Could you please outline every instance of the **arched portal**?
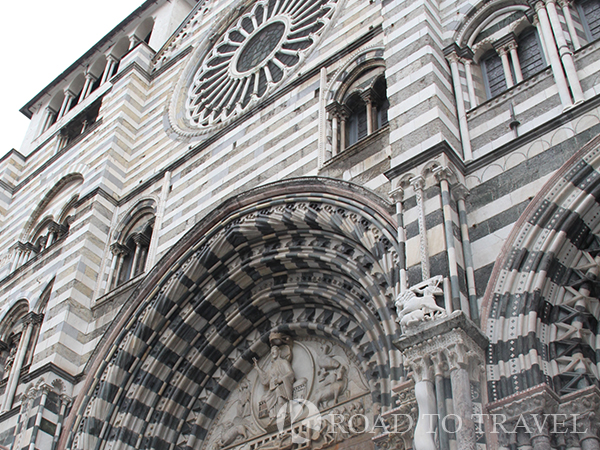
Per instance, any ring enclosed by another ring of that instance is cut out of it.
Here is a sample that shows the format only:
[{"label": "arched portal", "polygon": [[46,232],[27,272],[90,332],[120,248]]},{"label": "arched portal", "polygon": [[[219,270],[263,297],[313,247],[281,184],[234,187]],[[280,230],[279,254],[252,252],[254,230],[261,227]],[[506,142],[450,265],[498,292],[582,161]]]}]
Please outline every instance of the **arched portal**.
[{"label": "arched portal", "polygon": [[[273,431],[274,417],[270,410],[290,395],[316,403],[321,409],[353,409],[373,415],[391,404],[391,383],[403,374],[399,356],[391,342],[400,334],[394,320],[393,299],[398,290],[396,230],[387,203],[361,187],[338,181],[313,177],[274,183],[229,200],[192,229],[155,267],[133,295],[88,368],[88,376],[82,391],[92,395],[78,398],[69,417],[59,448],[105,449],[144,448],[207,448],[215,442],[225,448],[252,441],[255,448],[268,448]],[[251,422],[235,422],[235,412],[249,394],[250,410],[241,409],[239,414]]]},{"label": "arched portal", "polygon": [[598,281],[600,264],[600,138],[595,138],[583,147],[554,175],[530,204],[513,229],[495,266],[484,299],[483,326],[490,340],[487,358],[488,392],[491,403],[509,403],[525,397],[533,390],[549,392],[551,401],[545,402],[564,405],[572,400],[571,394],[599,386],[598,327],[600,316],[600,285]]}]

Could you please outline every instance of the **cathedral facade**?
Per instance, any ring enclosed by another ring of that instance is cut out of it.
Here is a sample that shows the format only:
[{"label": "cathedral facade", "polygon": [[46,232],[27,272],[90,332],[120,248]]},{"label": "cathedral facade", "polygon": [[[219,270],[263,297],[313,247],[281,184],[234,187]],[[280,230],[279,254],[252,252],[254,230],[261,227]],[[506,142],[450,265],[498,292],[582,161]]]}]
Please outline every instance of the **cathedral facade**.
[{"label": "cathedral facade", "polygon": [[79,450],[137,449],[208,450],[399,449],[438,450],[600,450],[600,0],[148,0],[20,109],[31,121],[21,148],[0,159],[0,449]]}]

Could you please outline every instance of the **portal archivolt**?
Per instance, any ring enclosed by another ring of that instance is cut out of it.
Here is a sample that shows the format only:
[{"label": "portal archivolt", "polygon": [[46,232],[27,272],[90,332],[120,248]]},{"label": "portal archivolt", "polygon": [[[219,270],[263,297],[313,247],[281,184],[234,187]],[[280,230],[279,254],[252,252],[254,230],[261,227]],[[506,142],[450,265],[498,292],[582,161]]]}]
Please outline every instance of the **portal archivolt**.
[{"label": "portal archivolt", "polygon": [[[345,404],[347,408],[366,408],[372,413],[390,405],[390,383],[403,373],[398,354],[390,342],[399,336],[394,320],[393,299],[398,292],[396,228],[388,212],[389,205],[366,190],[342,182],[319,179],[304,179],[282,182],[252,191],[228,202],[188,233],[155,267],[130,300],[130,308],[114,328],[99,356],[91,363],[85,388],[93,394],[75,404],[67,425],[73,430],[62,442],[63,448],[203,448],[207,437],[231,444],[252,438],[251,433],[234,433],[233,438],[215,429],[229,419],[218,413],[231,409],[231,398],[240,395],[240,386],[257,383],[256,364],[267,370],[274,365],[272,336],[279,335],[289,340],[289,361],[313,361],[314,374],[304,373],[308,363],[293,372],[294,392],[316,401],[323,409]],[[266,434],[270,430],[267,418],[257,416],[262,394],[256,393],[252,405],[256,425]],[[332,395],[336,381],[355,385],[343,396]],[[360,398],[360,405],[347,403]],[[319,365],[330,357],[330,365]]]}]

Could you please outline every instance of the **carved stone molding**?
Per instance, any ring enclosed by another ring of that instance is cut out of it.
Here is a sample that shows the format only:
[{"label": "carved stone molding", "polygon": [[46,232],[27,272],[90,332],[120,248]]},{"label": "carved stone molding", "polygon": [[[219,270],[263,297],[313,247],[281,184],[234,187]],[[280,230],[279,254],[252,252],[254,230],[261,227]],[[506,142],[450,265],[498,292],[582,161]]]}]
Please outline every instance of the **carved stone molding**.
[{"label": "carved stone molding", "polygon": [[[460,368],[474,369],[470,372],[475,373],[474,368],[482,366],[485,360],[484,351],[487,345],[487,339],[476,326],[469,321],[460,310],[441,320],[416,327],[397,341],[395,345],[403,352],[404,364],[412,370],[416,381],[421,381],[423,376],[432,376],[429,370],[434,368],[434,362],[438,371],[440,365],[444,365],[450,371]],[[422,366],[427,362],[427,370]]]},{"label": "carved stone molding", "polygon": [[414,427],[418,418],[418,413],[417,402],[415,396],[415,384],[413,380],[409,380],[395,386],[392,390],[397,397],[395,401],[397,406],[381,415],[387,428],[385,432],[374,437],[373,440],[378,450],[406,450],[412,448]]}]

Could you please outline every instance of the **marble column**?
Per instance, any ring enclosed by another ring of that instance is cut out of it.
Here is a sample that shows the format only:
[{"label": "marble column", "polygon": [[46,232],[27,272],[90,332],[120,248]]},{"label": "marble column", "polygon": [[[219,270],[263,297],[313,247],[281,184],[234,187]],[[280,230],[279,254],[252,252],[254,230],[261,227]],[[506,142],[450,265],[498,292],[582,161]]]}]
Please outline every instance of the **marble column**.
[{"label": "marble column", "polygon": [[447,347],[446,353],[449,366],[452,391],[452,400],[454,412],[461,420],[461,427],[456,431],[457,445],[458,450],[476,450],[475,425],[473,418],[473,406],[471,396],[471,389],[468,368],[469,361],[467,353],[468,349],[461,343],[456,343]]},{"label": "marble column", "polygon": [[62,429],[63,424],[65,417],[66,410],[70,403],[71,403],[71,399],[67,396],[63,394],[59,397],[60,399],[60,406],[55,432],[53,438],[52,446],[51,450],[55,450],[58,444],[58,440],[59,440]]},{"label": "marble column", "polygon": [[43,384],[40,388],[41,392],[41,396],[37,412],[35,418],[34,425],[31,432],[31,437],[29,445],[28,450],[35,450],[36,446],[35,446],[37,439],[38,431],[39,431],[45,408],[48,395],[52,388],[48,384]]},{"label": "marble column", "polygon": [[437,450],[434,439],[437,408],[434,384],[432,378],[431,361],[425,356],[407,362],[413,371],[413,378],[415,382],[414,392],[418,407],[418,417],[414,433],[415,450]]},{"label": "marble column", "polygon": [[330,114],[331,118],[332,126],[332,157],[335,157],[338,153],[338,148],[339,144],[338,137],[339,134],[338,129],[338,125],[340,113],[340,106],[338,102],[333,102],[326,106],[326,111]]},{"label": "marble column", "polygon": [[109,273],[109,277],[107,281],[106,292],[110,291],[114,287],[118,286],[120,271],[121,271],[124,257],[128,252],[128,249],[119,243],[115,243],[110,246],[110,249],[113,255],[111,263],[111,268]]},{"label": "marble column", "polygon": [[375,120],[376,118],[374,114],[376,112],[376,108],[374,108],[374,105],[377,101],[377,95],[372,89],[368,89],[361,93],[361,97],[365,103],[366,107],[367,125],[367,135],[371,135],[375,129]]},{"label": "marble column", "polygon": [[569,0],[559,0],[558,3],[561,8],[563,13],[571,39],[571,41],[576,52],[580,47],[581,49],[581,44],[575,28],[570,9],[571,3]]},{"label": "marble column", "polygon": [[463,310],[469,318],[471,314],[461,306],[457,254],[455,246],[453,229],[454,225],[452,218],[451,197],[449,179],[452,173],[450,169],[446,167],[439,167],[433,171],[440,185],[441,196],[447,254],[451,288],[451,293],[452,310]]},{"label": "marble column", "polygon": [[45,108],[45,116],[43,121],[42,132],[46,131],[50,127],[53,120],[57,113],[54,109],[49,106]]},{"label": "marble column", "polygon": [[43,317],[34,313],[29,312],[23,320],[23,329],[19,343],[18,349],[15,355],[15,359],[12,367],[10,373],[6,388],[1,410],[4,412],[9,411],[12,407],[14,397],[18,384],[22,367],[28,350],[33,329],[36,324],[41,322]]},{"label": "marble column", "polygon": [[546,0],[546,9],[554,36],[555,36],[561,61],[565,70],[567,80],[574,98],[576,104],[580,103],[584,101],[584,95],[581,87],[572,53],[567,43],[557,11],[555,0]]},{"label": "marble column", "polygon": [[470,107],[471,109],[477,107],[477,98],[475,92],[473,79],[471,66],[473,60],[466,58],[462,60],[465,68],[466,79],[467,83],[467,87],[469,95]]},{"label": "marble column", "polygon": [[470,317],[475,323],[479,323],[479,313],[475,280],[474,273],[474,266],[469,233],[469,229],[465,199],[468,194],[467,188],[463,185],[458,185],[453,190],[457,199],[457,205],[460,225],[461,237],[465,267],[465,271],[469,300],[469,305]]},{"label": "marble column", "polygon": [[496,50],[501,59],[502,64],[506,83],[508,89],[514,86],[514,82],[511,69],[507,48],[502,47]]},{"label": "marble column", "polygon": [[404,227],[403,212],[404,189],[399,186],[392,190],[389,194],[390,197],[396,205],[396,217],[398,226],[397,231],[397,236],[399,247],[399,268],[400,290],[401,292],[405,291],[408,287],[406,264],[406,231]]},{"label": "marble column", "polygon": [[[144,235],[139,233],[135,235],[134,234],[133,239],[136,245],[136,247],[133,259],[130,278],[133,278],[138,275],[139,271],[138,267],[141,261],[145,262],[145,257],[144,253],[148,247],[149,243],[149,239]],[[144,267],[142,265],[142,272]]]},{"label": "marble column", "polygon": [[93,85],[97,79],[94,75],[88,72],[85,76],[85,81],[84,85],[80,99],[80,104],[86,98],[90,95]]},{"label": "marble column", "polygon": [[433,352],[431,355],[435,379],[435,391],[437,403],[438,425],[438,438],[440,450],[449,450],[449,436],[442,424],[443,419],[447,416],[446,403],[446,394],[444,374],[447,369],[447,365],[442,352]]},{"label": "marble column", "polygon": [[517,50],[517,43],[514,41],[508,44],[508,48],[513,66],[514,71],[515,73],[516,83],[523,81],[523,77],[520,63]]},{"label": "marble column", "polygon": [[107,61],[105,67],[101,80],[101,85],[111,78],[113,69],[118,61],[116,57],[115,57],[111,54],[110,54],[106,56]]},{"label": "marble column", "polygon": [[568,85],[565,76],[554,38],[545,4],[541,1],[538,1],[535,5],[536,15],[539,21],[540,27],[542,32],[541,37],[545,44],[545,48],[547,52],[555,81],[557,86],[560,99],[563,107],[567,108],[573,105],[569,91]]},{"label": "marble column", "polygon": [[[476,373],[475,367],[485,364],[484,350],[488,345],[488,340],[478,327],[469,320],[462,311],[456,311],[448,316],[441,316],[409,328],[394,344],[403,354],[406,366],[412,369],[415,382],[415,394],[419,408],[419,418],[433,410],[437,411],[440,399],[436,397],[432,380],[432,371],[430,362],[437,360],[440,373],[446,367],[441,367],[442,363],[447,364],[451,383],[453,414],[459,418],[461,423],[456,432],[456,450],[476,450],[476,431],[473,416],[473,403],[471,397],[471,372]],[[417,434],[415,429],[415,445],[418,445]],[[433,356],[440,353],[440,357]],[[420,389],[416,390],[418,384]]]},{"label": "marble column", "polygon": [[64,96],[63,101],[61,107],[57,116],[57,120],[60,120],[69,110],[72,104],[72,103],[76,96],[77,95],[68,89],[64,89]]},{"label": "marble column", "polygon": [[428,247],[427,232],[425,218],[426,216],[424,206],[424,193],[425,181],[422,176],[417,176],[409,180],[414,189],[416,196],[418,215],[418,224],[420,239],[420,250],[421,264],[422,280],[426,280],[430,278],[429,251]]},{"label": "marble column", "polygon": [[463,157],[465,161],[472,160],[472,150],[468,125],[464,103],[464,98],[458,63],[459,63],[459,58],[456,52],[454,51],[446,56],[450,63],[452,77],[456,104],[460,136],[463,149]]},{"label": "marble column", "polygon": [[134,34],[132,34],[129,38],[130,43],[129,46],[129,50],[131,50],[137,45],[141,42],[141,39]]}]

